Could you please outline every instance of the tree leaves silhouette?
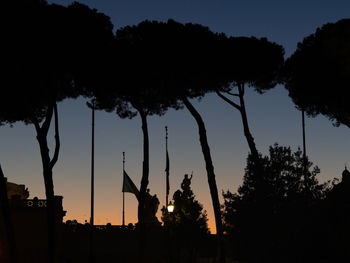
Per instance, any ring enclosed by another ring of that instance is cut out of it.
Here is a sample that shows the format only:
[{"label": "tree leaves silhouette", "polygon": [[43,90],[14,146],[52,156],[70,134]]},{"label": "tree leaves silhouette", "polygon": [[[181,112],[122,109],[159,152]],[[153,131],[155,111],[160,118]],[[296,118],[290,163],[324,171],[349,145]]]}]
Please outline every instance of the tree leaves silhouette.
[{"label": "tree leaves silhouette", "polygon": [[319,114],[325,115],[337,125],[342,124],[350,127],[350,105],[349,107],[350,82],[350,19],[343,19],[335,23],[329,23],[317,29],[315,33],[311,34],[298,44],[297,49],[291,57],[287,59],[285,69],[285,86],[289,93],[289,95],[298,108],[305,111],[309,116],[315,116]]},{"label": "tree leaves silhouette", "polygon": [[[295,152],[291,151],[290,147],[283,147],[276,144],[269,149],[269,156],[259,156],[262,169],[257,172],[252,154],[248,155],[243,183],[238,189],[238,193],[234,194],[229,191],[223,193],[224,199],[223,214],[225,230],[231,237],[237,257],[252,262],[279,262],[283,261],[294,262],[295,258],[309,253],[307,247],[314,247],[314,244],[307,244],[314,232],[312,226],[317,215],[318,207],[321,201],[325,198],[329,188],[329,182],[320,184],[316,177],[320,170],[307,159],[308,184],[304,183],[304,159],[300,148]],[[286,259],[285,255],[290,255]]]},{"label": "tree leaves silhouette", "polygon": [[[75,98],[82,93],[82,85],[76,85],[78,80],[77,61],[80,61],[84,54],[82,44],[89,46],[89,42],[84,43],[81,36],[75,36],[76,30],[81,25],[87,26],[97,12],[85,6],[75,3],[69,7],[65,7],[53,4],[49,5],[44,1],[16,1],[7,11],[11,14],[14,22],[6,28],[6,55],[3,61],[5,65],[4,84],[5,88],[1,97],[0,118],[0,124],[11,124],[18,121],[35,126],[37,140],[39,144],[42,162],[47,203],[48,223],[48,262],[53,262],[55,258],[55,252],[56,232],[55,227],[56,223],[53,175],[53,168],[58,160],[60,144],[57,103],[67,98]],[[53,118],[55,143],[54,154],[50,156],[47,138]]]}]

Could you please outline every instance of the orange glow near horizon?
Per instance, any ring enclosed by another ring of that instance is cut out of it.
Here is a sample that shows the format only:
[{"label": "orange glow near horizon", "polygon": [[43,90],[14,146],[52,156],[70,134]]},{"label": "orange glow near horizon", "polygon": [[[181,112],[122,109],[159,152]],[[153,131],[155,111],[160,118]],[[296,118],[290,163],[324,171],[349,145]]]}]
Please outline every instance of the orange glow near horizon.
[{"label": "orange glow near horizon", "polygon": [[[94,219],[94,225],[105,225],[110,222],[112,225],[122,225],[122,211],[113,213],[110,209],[97,209],[98,214],[95,214]],[[90,219],[90,215],[78,215],[72,210],[71,212],[67,211],[67,215],[63,219],[64,222],[71,220],[78,220],[76,221],[84,225],[85,221],[89,223]],[[125,223],[126,225],[130,223],[134,224],[138,222],[137,215],[137,209],[130,210],[126,209],[125,214]],[[214,218],[214,214],[208,212],[208,227],[211,234],[216,234],[215,220],[211,219]],[[161,223],[161,212],[159,207],[157,214],[157,218]],[[64,210],[68,210],[65,207]],[[133,206],[135,208],[137,207]]]}]

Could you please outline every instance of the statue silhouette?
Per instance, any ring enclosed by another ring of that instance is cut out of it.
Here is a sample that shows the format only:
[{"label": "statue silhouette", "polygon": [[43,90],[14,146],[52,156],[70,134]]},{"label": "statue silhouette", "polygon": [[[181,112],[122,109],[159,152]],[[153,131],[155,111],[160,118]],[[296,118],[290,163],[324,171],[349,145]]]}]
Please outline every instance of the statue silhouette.
[{"label": "statue silhouette", "polygon": [[191,173],[191,177],[189,178],[187,173],[186,175],[185,173],[184,178],[181,184],[181,187],[183,191],[183,194],[187,196],[190,195],[191,195],[191,191],[190,187],[191,181],[193,175]]},{"label": "statue silhouette", "polygon": [[159,222],[157,218],[156,219],[156,214],[160,203],[158,198],[156,194],[152,196],[149,189],[147,189],[146,194],[144,209],[145,213],[145,222],[150,223],[154,223],[154,222],[158,223]]}]

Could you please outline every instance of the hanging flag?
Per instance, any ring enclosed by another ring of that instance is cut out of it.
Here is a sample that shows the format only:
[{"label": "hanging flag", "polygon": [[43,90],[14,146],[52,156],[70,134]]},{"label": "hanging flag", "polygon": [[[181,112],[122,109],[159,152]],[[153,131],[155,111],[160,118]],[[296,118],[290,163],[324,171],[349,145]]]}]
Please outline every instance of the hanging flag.
[{"label": "hanging flag", "polygon": [[139,191],[131,179],[126,172],[127,171],[124,171],[123,180],[123,185],[122,192],[127,192],[134,193],[138,199],[139,193]]},{"label": "hanging flag", "polygon": [[169,195],[170,188],[169,179],[169,160],[168,151],[166,151],[166,170],[165,168],[166,176],[166,194]]}]

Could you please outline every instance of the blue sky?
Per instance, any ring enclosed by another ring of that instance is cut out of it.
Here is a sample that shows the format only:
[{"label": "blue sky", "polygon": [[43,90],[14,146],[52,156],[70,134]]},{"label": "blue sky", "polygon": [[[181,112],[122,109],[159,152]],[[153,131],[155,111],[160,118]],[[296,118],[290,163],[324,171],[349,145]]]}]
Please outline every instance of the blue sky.
[{"label": "blue sky", "polygon": [[[335,0],[283,1],[220,0],[216,1],[189,1],[179,0],[148,1],[134,0],[124,1],[101,0],[97,1],[80,1],[110,16],[115,28],[136,24],[145,19],[166,21],[170,17],[180,22],[191,22],[205,25],[215,32],[223,32],[228,35],[265,37],[284,46],[287,58],[293,53],[298,42],[324,24],[349,17],[350,9],[350,1]],[[121,224],[122,151],[126,151],[126,170],[137,186],[140,184],[142,165],[142,143],[141,122],[138,116],[131,120],[121,120],[114,113],[96,112],[96,186],[95,220],[97,224],[113,223]],[[178,189],[184,174],[194,172],[192,183],[193,191],[208,212],[210,226],[214,223],[211,203],[204,162],[199,143],[197,127],[191,115],[185,110],[178,111],[170,110],[165,116],[149,118],[150,148],[150,190],[160,198],[161,206],[165,201],[165,183],[164,179],[165,159],[165,125],[169,126],[169,144],[171,193]],[[89,218],[90,156],[91,114],[83,99],[65,101],[59,104],[60,127],[62,147],[59,160],[54,170],[55,193],[64,196],[64,208],[68,211],[66,219],[76,218],[82,221]],[[198,103],[194,103],[205,121],[216,173],[218,189],[235,191],[242,181],[248,149],[243,133],[240,117],[237,111],[211,93]],[[295,150],[302,145],[301,128],[301,113],[296,109],[283,86],[279,86],[263,95],[247,91],[246,102],[249,123],[258,148],[262,153],[267,153],[268,146],[276,142],[282,145],[289,145]],[[6,176],[13,182],[26,184],[29,188],[31,196],[45,197],[39,149],[35,136],[34,127],[28,126],[18,123],[12,128],[4,126],[0,130],[0,161]],[[350,129],[343,126],[334,128],[331,122],[322,115],[315,118],[306,120],[307,152],[313,162],[321,168],[320,181],[339,177],[346,163],[350,164]],[[126,222],[136,222],[136,199],[130,194],[126,195]],[[66,5],[72,1],[48,1]]]}]

